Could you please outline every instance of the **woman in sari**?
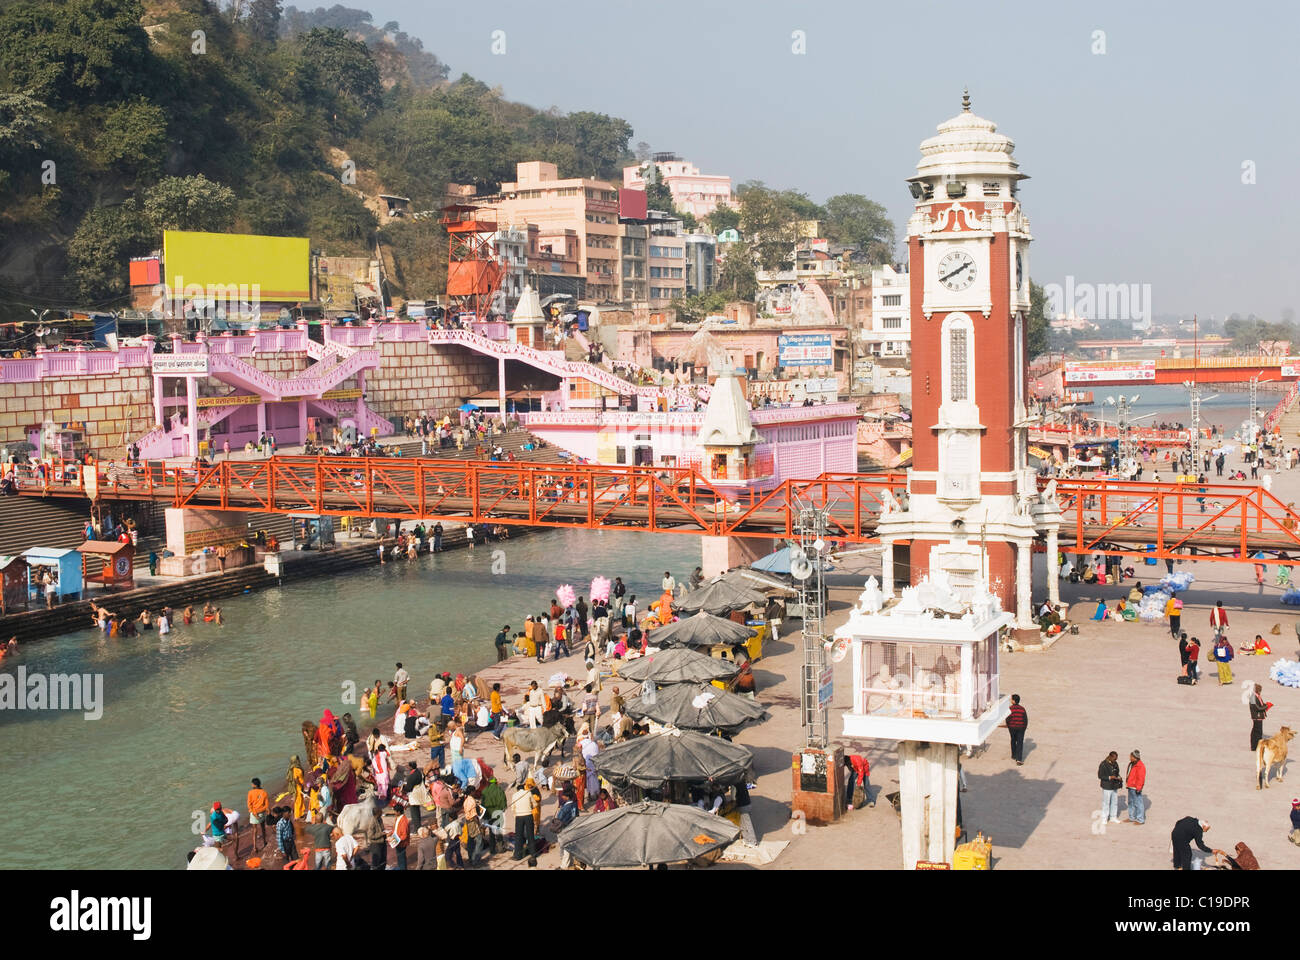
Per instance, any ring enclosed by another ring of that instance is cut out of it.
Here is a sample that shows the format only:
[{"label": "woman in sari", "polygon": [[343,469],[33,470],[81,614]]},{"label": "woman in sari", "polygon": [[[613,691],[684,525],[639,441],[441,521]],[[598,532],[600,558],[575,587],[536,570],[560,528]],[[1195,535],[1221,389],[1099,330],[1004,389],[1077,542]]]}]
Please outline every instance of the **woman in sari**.
[{"label": "woman in sari", "polygon": [[355,769],[350,757],[346,757],[335,767],[330,776],[330,783],[335,797],[335,809],[340,810],[346,806],[357,802],[356,777]]},{"label": "woman in sari", "polygon": [[377,797],[382,800],[387,799],[390,780],[393,772],[392,763],[385,744],[379,743],[372,758],[372,775],[375,785]]},{"label": "woman in sari", "polygon": [[[466,758],[461,754],[453,754],[450,760],[450,768],[459,785],[462,790],[467,790],[480,778],[481,772],[476,761]],[[449,741],[453,746],[459,743],[463,748],[463,734],[458,725],[453,723],[448,725],[446,735]]]},{"label": "woman in sari", "polygon": [[394,726],[393,731],[394,735],[399,737],[404,736],[406,717],[410,707],[408,702],[404,701],[399,703],[394,719]]},{"label": "woman in sari", "polygon": [[380,680],[376,680],[374,687],[369,692],[367,697],[368,701],[370,715],[373,719],[377,719],[377,710],[382,687]]},{"label": "woman in sari", "polygon": [[320,757],[317,725],[305,720],[302,725],[302,733],[308,765],[314,768]]},{"label": "woman in sari", "polygon": [[277,802],[292,792],[293,796],[293,819],[303,819],[308,811],[305,796],[305,776],[301,759],[295,754],[291,759],[285,778],[288,789],[282,794],[276,798]]},{"label": "woman in sari", "polygon": [[1275,585],[1280,586],[1290,586],[1291,563],[1292,558],[1284,551],[1278,553],[1277,558],[1279,563],[1276,578]]},{"label": "woman in sari", "polygon": [[322,814],[332,813],[336,810],[334,792],[330,780],[332,769],[337,766],[337,761],[327,758],[322,761],[322,765],[317,778],[319,803]]},{"label": "woman in sari", "polygon": [[307,812],[309,817],[317,818],[317,823],[321,815],[320,781],[313,772],[313,777],[309,782],[307,793]]},{"label": "woman in sari", "polygon": [[336,732],[340,725],[327,707],[323,712],[317,731],[317,738],[319,753],[321,757],[331,757],[337,754],[338,737]]}]

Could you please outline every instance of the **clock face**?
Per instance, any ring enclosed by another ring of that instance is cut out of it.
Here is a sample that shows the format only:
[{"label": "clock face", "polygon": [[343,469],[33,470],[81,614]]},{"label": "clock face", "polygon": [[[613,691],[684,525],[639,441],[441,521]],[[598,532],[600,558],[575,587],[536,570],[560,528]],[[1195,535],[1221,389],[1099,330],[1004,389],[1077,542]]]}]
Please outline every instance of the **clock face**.
[{"label": "clock face", "polygon": [[974,259],[967,253],[961,250],[953,250],[940,259],[938,265],[938,279],[946,288],[952,291],[961,291],[970,287],[976,279],[976,265]]}]

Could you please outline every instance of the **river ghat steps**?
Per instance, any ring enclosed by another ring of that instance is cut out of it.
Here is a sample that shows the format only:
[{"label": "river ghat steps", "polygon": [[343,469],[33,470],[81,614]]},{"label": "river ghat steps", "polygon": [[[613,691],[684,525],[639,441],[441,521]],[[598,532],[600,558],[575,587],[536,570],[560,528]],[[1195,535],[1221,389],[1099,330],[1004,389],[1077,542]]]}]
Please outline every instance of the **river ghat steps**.
[{"label": "river ghat steps", "polygon": [[88,515],[87,501],[60,498],[0,497],[0,555],[15,555],[35,546],[58,548],[74,548],[84,542],[84,530]]},{"label": "river ghat steps", "polygon": [[1294,405],[1280,418],[1277,429],[1281,435],[1284,448],[1289,448],[1295,446],[1300,446],[1300,403]]}]

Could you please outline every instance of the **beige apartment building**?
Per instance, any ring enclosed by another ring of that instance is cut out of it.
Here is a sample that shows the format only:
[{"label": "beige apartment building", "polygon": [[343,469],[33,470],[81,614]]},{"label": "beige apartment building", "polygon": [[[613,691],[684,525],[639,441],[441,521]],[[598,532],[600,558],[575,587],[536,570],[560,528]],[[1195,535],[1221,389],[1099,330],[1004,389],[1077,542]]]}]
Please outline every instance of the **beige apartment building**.
[{"label": "beige apartment building", "polygon": [[609,303],[618,300],[620,292],[620,241],[618,195],[614,186],[606,181],[583,178],[559,179],[556,164],[540,161],[517,163],[517,181],[503,183],[499,195],[480,198],[480,204],[493,210],[501,227],[516,226],[527,230],[527,224],[537,224],[543,237],[570,230],[576,235],[579,273],[586,281],[586,298],[596,303]]}]

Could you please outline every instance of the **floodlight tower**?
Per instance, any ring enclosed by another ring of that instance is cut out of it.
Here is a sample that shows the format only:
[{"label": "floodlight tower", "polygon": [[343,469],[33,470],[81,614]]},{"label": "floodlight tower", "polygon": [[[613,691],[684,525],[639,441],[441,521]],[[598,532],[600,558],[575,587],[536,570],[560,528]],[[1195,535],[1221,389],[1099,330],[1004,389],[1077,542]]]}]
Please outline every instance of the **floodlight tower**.
[{"label": "floodlight tower", "polygon": [[443,208],[443,216],[440,221],[448,232],[448,264],[447,293],[449,314],[468,313],[477,321],[485,321],[501,285],[504,269],[495,252],[495,238],[498,227],[494,214],[471,204],[453,204]]},{"label": "floodlight tower", "polygon": [[825,670],[825,589],[823,556],[828,550],[827,535],[828,531],[827,508],[811,505],[800,508],[794,529],[800,545],[792,552],[791,573],[798,582],[800,602],[803,608],[803,639],[804,655],[802,707],[806,746],[825,748],[829,741],[828,719],[829,711],[820,694],[822,674]]},{"label": "floodlight tower", "polygon": [[1193,381],[1184,381],[1183,385],[1188,390],[1191,415],[1190,425],[1191,429],[1190,447],[1193,469],[1197,469],[1200,462],[1201,420],[1201,405],[1209,400],[1217,398],[1217,394],[1206,397],[1201,396],[1199,385]]}]

